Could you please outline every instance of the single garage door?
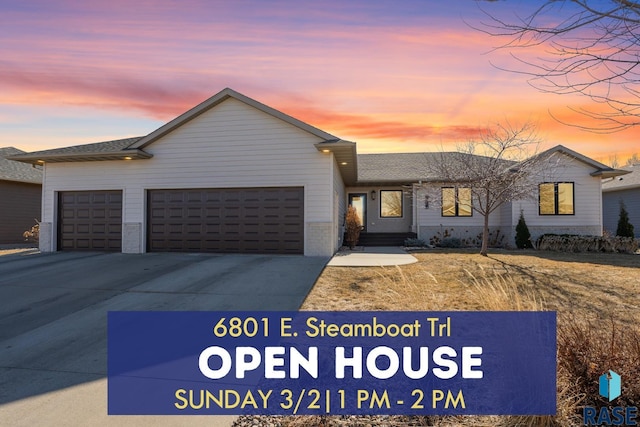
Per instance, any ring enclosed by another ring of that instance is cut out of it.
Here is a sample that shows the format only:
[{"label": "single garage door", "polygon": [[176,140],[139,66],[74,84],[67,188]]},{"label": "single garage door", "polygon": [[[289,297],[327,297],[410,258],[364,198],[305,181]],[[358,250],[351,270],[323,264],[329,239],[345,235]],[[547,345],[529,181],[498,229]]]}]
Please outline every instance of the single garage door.
[{"label": "single garage door", "polygon": [[121,251],[122,231],[122,191],[66,191],[58,193],[58,250],[84,250],[107,251]]},{"label": "single garage door", "polygon": [[302,187],[279,187],[273,188],[198,189],[148,190],[148,251],[248,253],[304,254],[304,191]]}]

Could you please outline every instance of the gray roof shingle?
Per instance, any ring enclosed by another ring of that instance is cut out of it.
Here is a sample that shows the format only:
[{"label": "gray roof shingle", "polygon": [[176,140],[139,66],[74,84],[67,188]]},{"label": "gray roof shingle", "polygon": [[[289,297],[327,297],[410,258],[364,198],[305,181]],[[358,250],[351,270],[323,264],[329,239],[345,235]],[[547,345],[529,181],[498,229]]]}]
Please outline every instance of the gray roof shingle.
[{"label": "gray roof shingle", "polygon": [[[440,152],[423,152],[419,153],[393,153],[371,154],[358,154],[358,182],[382,183],[389,182],[401,182],[405,183],[423,181],[436,181],[443,178],[438,175],[439,163],[451,156],[460,156],[462,153]],[[516,163],[510,161],[504,160],[505,167]],[[477,159],[483,159],[483,156],[473,156]]]},{"label": "gray roof shingle", "polygon": [[142,137],[129,138],[109,141],[86,144],[66,147],[46,150],[37,151],[26,153],[30,156],[39,155],[45,156],[53,154],[57,155],[70,154],[97,153],[104,153],[119,152],[125,149],[130,145],[138,141]]},{"label": "gray roof shingle", "polygon": [[0,180],[29,183],[40,184],[42,183],[42,170],[34,167],[32,165],[16,161],[6,159],[6,157],[25,153],[26,152],[13,147],[0,148]]},{"label": "gray roof shingle", "polygon": [[631,172],[631,173],[616,177],[612,178],[613,179],[607,181],[603,181],[602,187],[604,192],[620,190],[632,188],[636,188],[640,187],[640,163],[635,165],[622,167],[621,169],[626,170]]}]

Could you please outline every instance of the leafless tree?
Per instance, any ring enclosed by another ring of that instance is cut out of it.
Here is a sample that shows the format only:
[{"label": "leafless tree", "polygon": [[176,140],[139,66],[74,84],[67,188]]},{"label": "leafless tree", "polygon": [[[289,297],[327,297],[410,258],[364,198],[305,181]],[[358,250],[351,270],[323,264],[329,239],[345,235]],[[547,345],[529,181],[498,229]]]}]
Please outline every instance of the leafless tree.
[{"label": "leafless tree", "polygon": [[626,166],[631,166],[635,165],[640,164],[640,157],[638,153],[634,153],[627,159],[626,164]]},{"label": "leafless tree", "polygon": [[518,60],[521,66],[506,69],[530,76],[529,84],[542,91],[558,94],[581,94],[596,103],[591,108],[569,108],[590,118],[589,125],[570,124],[587,130],[604,133],[613,132],[640,125],[640,13],[640,2],[621,0],[547,0],[541,3],[531,2],[533,9],[521,15],[517,13],[507,14],[502,6],[494,2],[480,7],[488,19],[474,28],[507,41],[500,43],[500,48],[509,49],[512,56]]},{"label": "leafless tree", "polygon": [[[484,131],[478,139],[458,148],[458,152],[440,153],[440,160],[435,167],[445,186],[455,186],[458,190],[449,195],[450,200],[443,203],[450,203],[454,201],[458,205],[464,205],[456,210],[466,214],[470,208],[483,217],[483,226],[481,254],[487,256],[489,237],[489,216],[505,203],[516,200],[524,200],[536,198],[539,179],[544,170],[553,170],[548,164],[550,160],[546,157],[538,154],[539,141],[534,124],[528,123],[518,127],[507,123],[498,125]],[[469,194],[472,202],[469,207]]]}]

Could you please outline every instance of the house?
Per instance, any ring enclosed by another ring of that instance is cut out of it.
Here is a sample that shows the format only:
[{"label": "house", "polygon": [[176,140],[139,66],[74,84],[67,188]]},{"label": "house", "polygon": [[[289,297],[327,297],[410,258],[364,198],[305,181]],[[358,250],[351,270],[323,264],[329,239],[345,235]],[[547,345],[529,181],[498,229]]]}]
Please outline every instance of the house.
[{"label": "house", "polygon": [[609,180],[603,181],[602,189],[603,193],[602,197],[603,201],[603,223],[604,229],[612,234],[616,233],[620,209],[620,203],[624,202],[625,207],[629,215],[629,221],[634,227],[635,237],[640,237],[640,164],[636,164],[628,167],[624,167],[629,173],[622,176],[618,176]]},{"label": "house", "polygon": [[[397,238],[416,235],[426,240],[448,227],[458,234],[476,235],[482,222],[461,203],[438,207],[439,203],[430,203],[424,183],[443,186],[443,198],[450,201],[454,190],[463,198],[465,190],[438,183],[425,161],[431,154],[356,154],[356,143],[341,139],[227,88],[146,136],[15,155],[14,160],[44,165],[45,173],[40,245],[42,251],[73,250],[107,250],[134,253],[162,251],[268,253],[330,256],[342,245],[345,212],[348,204],[354,205],[363,218],[363,235],[391,235]],[[600,234],[602,227],[600,180],[616,171],[559,145],[548,154],[564,156],[568,159],[556,182],[541,183],[542,202],[551,204],[551,211],[540,211],[538,201],[513,202],[491,217],[491,226],[511,235],[521,209],[534,232],[572,232],[586,234]],[[570,204],[558,210],[559,202]]]},{"label": "house", "polygon": [[8,157],[24,153],[24,151],[11,147],[0,148],[0,244],[24,243],[23,233],[34,225],[41,214],[41,204],[42,172],[41,168],[20,162],[6,159]]}]

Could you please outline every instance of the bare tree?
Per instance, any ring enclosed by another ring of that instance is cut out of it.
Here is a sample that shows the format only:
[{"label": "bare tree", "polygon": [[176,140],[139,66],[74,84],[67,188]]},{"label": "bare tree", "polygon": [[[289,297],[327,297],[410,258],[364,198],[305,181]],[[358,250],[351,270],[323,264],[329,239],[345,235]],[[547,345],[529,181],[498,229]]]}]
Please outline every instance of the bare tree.
[{"label": "bare tree", "polygon": [[640,164],[640,155],[639,157],[638,153],[634,153],[627,159],[626,164],[626,166],[631,166],[635,165]]},{"label": "bare tree", "polygon": [[640,125],[640,27],[640,2],[621,0],[547,0],[541,3],[532,3],[534,9],[522,15],[515,13],[506,16],[501,6],[481,7],[489,20],[475,28],[493,36],[506,37],[507,41],[499,46],[511,51],[512,56],[518,60],[522,67],[507,70],[528,75],[530,84],[541,91],[559,94],[580,94],[595,102],[594,108],[569,108],[592,119],[589,125],[573,125],[587,130],[605,133],[617,131]]},{"label": "bare tree", "polygon": [[[497,125],[493,128],[484,131],[478,139],[458,148],[458,152],[450,153],[440,152],[440,161],[434,166],[446,187],[442,189],[443,214],[469,216],[472,209],[483,217],[483,226],[481,254],[487,256],[489,237],[489,216],[505,203],[516,200],[524,200],[536,197],[538,178],[544,169],[552,170],[543,166],[549,159],[537,154],[539,142],[534,124],[528,123],[522,126],[513,126],[508,123]],[[456,191],[451,191],[452,186]]]}]

